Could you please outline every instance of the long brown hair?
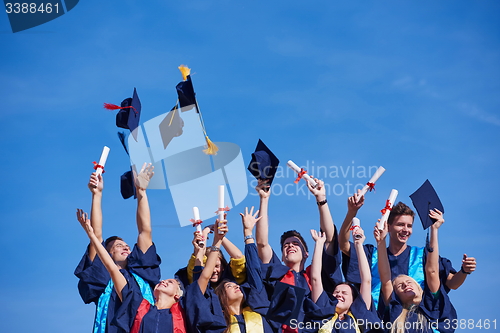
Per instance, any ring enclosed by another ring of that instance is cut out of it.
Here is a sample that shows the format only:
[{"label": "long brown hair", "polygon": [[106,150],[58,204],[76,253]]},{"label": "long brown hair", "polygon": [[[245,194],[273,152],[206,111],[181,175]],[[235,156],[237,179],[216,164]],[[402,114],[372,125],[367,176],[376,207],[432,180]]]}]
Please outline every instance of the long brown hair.
[{"label": "long brown hair", "polygon": [[[230,310],[228,302],[227,292],[225,286],[228,283],[232,282],[232,281],[225,279],[217,286],[216,290],[215,288],[215,293],[218,297],[223,311],[224,318],[226,322],[227,326],[226,330],[224,330],[224,333],[226,333],[230,332],[231,324],[231,316],[235,314],[230,312]],[[244,308],[246,306],[246,302],[244,299],[241,305],[241,308]]]}]

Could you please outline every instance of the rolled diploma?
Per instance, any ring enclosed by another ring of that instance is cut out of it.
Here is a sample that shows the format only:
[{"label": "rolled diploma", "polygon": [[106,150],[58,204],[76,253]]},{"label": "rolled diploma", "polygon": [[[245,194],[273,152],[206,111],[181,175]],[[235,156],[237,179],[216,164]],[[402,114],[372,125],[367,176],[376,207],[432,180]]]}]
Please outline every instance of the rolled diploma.
[{"label": "rolled diploma", "polygon": [[100,167],[97,168],[96,171],[97,176],[101,175],[107,159],[110,149],[109,147],[105,146],[104,146],[98,165],[101,166],[102,166],[102,168]]},{"label": "rolled diploma", "polygon": [[[388,200],[389,200],[389,207],[392,208],[397,197],[398,193],[399,192],[395,189],[392,189]],[[385,227],[385,223],[387,222],[389,215],[391,211],[387,209],[385,213],[386,214],[383,214],[380,221],[380,225],[379,230],[383,230]]]},{"label": "rolled diploma", "polygon": [[[199,221],[200,220],[200,216],[198,207],[193,207],[193,213],[195,222]],[[196,231],[202,233],[202,231],[201,224],[197,224],[196,227]],[[199,245],[203,247],[205,242],[203,241],[198,241]]]},{"label": "rolled diploma", "polygon": [[[224,207],[224,185],[220,185],[219,188],[219,209],[218,213],[219,217],[219,222],[224,220],[224,212],[225,214]],[[223,233],[219,231],[219,235]]]},{"label": "rolled diploma", "polygon": [[[353,230],[354,232],[355,229],[360,227],[360,220],[358,218],[354,217],[352,220],[352,224]],[[356,239],[360,239],[362,236],[358,234],[357,234],[353,237]]]},{"label": "rolled diploma", "polygon": [[[289,160],[287,163],[288,166],[298,174],[301,172],[301,168],[298,167],[293,161]],[[304,177],[314,189],[317,185],[313,178],[311,178],[307,173],[303,175],[303,179]]]},{"label": "rolled diploma", "polygon": [[[380,166],[370,180],[369,183],[371,183],[375,184],[380,177],[386,170],[386,169],[381,166]],[[367,186],[366,184],[362,189],[360,195],[365,195],[369,188],[368,184]]]}]

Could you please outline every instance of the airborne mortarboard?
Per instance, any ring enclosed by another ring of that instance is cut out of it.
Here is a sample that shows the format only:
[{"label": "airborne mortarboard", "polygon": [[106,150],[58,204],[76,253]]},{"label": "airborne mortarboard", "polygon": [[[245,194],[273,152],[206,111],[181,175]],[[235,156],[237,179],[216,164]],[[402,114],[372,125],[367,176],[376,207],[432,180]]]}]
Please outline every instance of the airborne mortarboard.
[{"label": "airborne mortarboard", "polygon": [[120,188],[121,194],[124,199],[127,199],[133,196],[136,198],[136,188],[135,188],[133,172],[131,170],[126,172],[121,176],[120,181]]},{"label": "airborne mortarboard", "polygon": [[410,196],[413,204],[416,209],[423,226],[424,230],[430,227],[436,220],[429,218],[429,211],[436,208],[444,213],[444,208],[436,192],[430,182],[426,180],[421,187],[412,194]]},{"label": "airborne mortarboard", "polygon": [[290,325],[291,320],[298,317],[305,295],[306,289],[280,282],[277,282],[271,299],[271,303],[267,314],[265,318],[286,325]]},{"label": "airborne mortarboard", "polygon": [[176,105],[172,110],[168,112],[165,118],[159,125],[159,129],[163,143],[165,149],[174,137],[180,136],[183,132],[184,122],[180,116],[178,107]]},{"label": "airborne mortarboard", "polygon": [[[133,97],[123,100],[120,107],[119,106],[120,111],[116,114],[116,126],[125,129],[129,129],[133,136],[137,142],[137,133],[136,129],[138,128],[139,124],[141,109],[141,103],[135,88],[134,87]],[[110,104],[105,104],[105,108],[109,109]],[[115,106],[111,105],[111,107],[116,108]]]},{"label": "airborne mortarboard", "polygon": [[[179,106],[180,104],[181,109],[187,106],[193,105],[193,107],[196,103],[195,93],[194,90],[190,75],[187,75],[184,81],[179,82],[176,87],[177,92],[179,101]],[[192,109],[190,108],[188,109],[184,109],[181,111],[187,111]]]},{"label": "airborne mortarboard", "polygon": [[250,172],[255,178],[264,180],[268,180],[268,185],[270,186],[273,180],[277,170],[279,164],[279,160],[263,142],[259,138],[259,141],[257,145],[254,153],[252,153],[252,158],[248,168]]}]

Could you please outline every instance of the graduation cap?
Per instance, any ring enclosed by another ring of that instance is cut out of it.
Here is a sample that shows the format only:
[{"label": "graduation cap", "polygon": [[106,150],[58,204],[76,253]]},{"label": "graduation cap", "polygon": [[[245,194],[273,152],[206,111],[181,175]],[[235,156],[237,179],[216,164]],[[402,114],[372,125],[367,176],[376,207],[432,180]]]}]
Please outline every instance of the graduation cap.
[{"label": "graduation cap", "polygon": [[247,168],[254,177],[258,179],[264,180],[268,180],[268,185],[270,186],[273,180],[277,170],[279,164],[279,160],[263,142],[259,138],[259,140],[254,153],[252,153],[252,158],[250,163]]},{"label": "graduation cap", "polygon": [[280,282],[277,282],[271,300],[270,306],[267,314],[266,319],[290,326],[290,320],[298,318],[298,314],[302,306],[306,291],[306,289]]},{"label": "graduation cap", "polygon": [[136,198],[136,190],[134,182],[134,178],[132,170],[125,172],[120,178],[120,188],[121,194],[124,199],[127,199],[133,196]]},{"label": "graduation cap", "polygon": [[104,104],[104,108],[111,110],[120,109],[116,116],[116,126],[122,128],[129,129],[133,136],[137,142],[137,131],[135,131],[139,125],[140,116],[141,110],[141,103],[135,88],[134,87],[133,98],[128,98],[122,101],[121,106],[116,105],[107,103]]},{"label": "graduation cap", "polygon": [[[219,149],[209,138],[207,134],[202,115],[197,102],[193,86],[190,75],[190,69],[186,66],[182,65],[178,67],[182,74],[183,80],[176,87],[178,98],[179,105],[181,109],[185,107],[193,104],[199,116],[200,121],[204,136],[207,144],[207,148],[203,152],[209,155],[215,155]],[[191,110],[191,108],[187,108],[182,110],[183,112]],[[165,139],[164,144],[165,146]]]},{"label": "graduation cap", "polygon": [[159,125],[159,129],[163,143],[165,149],[174,137],[180,136],[183,132],[184,122],[180,116],[178,107],[176,105],[172,110],[168,112],[165,118]]},{"label": "graduation cap", "polygon": [[426,180],[421,187],[412,194],[410,196],[413,204],[416,209],[422,223],[424,230],[430,227],[436,220],[429,217],[429,211],[436,208],[444,213],[444,208],[436,192],[430,182]]}]

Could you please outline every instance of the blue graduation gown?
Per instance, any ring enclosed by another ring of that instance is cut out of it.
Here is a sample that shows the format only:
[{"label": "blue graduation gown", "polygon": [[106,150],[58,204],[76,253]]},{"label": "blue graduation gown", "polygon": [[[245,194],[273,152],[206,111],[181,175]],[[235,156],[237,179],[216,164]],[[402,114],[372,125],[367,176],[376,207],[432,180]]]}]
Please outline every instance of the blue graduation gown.
[{"label": "blue graduation gown", "polygon": [[[310,299],[304,300],[305,315],[304,328],[303,332],[311,333],[316,332],[329,320],[335,315],[335,311],[338,301],[333,295],[328,294],[324,291],[315,303]],[[382,332],[381,326],[381,322],[372,304],[368,310],[362,297],[358,295],[351,305],[350,310],[353,315],[360,324],[358,327],[362,333],[371,333]],[[337,320],[331,332],[340,333],[356,333],[356,323],[351,317],[346,315],[343,321]]]},{"label": "blue graduation gown", "polygon": [[[94,302],[97,306],[100,297],[104,292],[110,280],[110,275],[97,254],[93,261],[89,260],[88,247],[74,273],[79,279],[78,288],[83,301],[87,304]],[[127,260],[128,265],[127,270],[120,270],[132,287],[140,292],[139,286],[130,272],[133,272],[143,279],[153,289],[160,279],[160,268],[161,258],[157,255],[155,246],[154,244],[144,253],[135,245]],[[113,287],[109,300],[106,324],[106,333],[116,333],[121,331],[117,327],[111,324],[115,313],[121,305],[121,303]]]},{"label": "blue graduation gown", "polygon": [[[393,255],[387,248],[388,257],[391,269],[391,278],[393,279],[402,274],[409,275],[409,269],[411,265],[414,271],[416,266],[410,264],[411,259],[410,256],[412,249],[416,252],[419,248],[408,246],[399,256]],[[358,263],[357,254],[353,244],[351,241],[350,252],[350,256],[343,255],[342,269],[346,280],[359,286],[360,278],[358,267]],[[441,283],[444,287],[445,292],[449,292],[449,289],[445,285],[447,277],[450,273],[456,273],[456,271],[449,260],[440,256],[439,265]],[[373,261],[374,253],[377,252],[375,245],[367,244],[363,246],[371,269],[376,268]],[[425,277],[424,271],[427,254],[427,249],[423,248],[422,265],[423,266],[419,267],[422,278]],[[383,312],[383,300],[373,293],[374,301],[378,301],[378,309]]]},{"label": "blue graduation gown", "polygon": [[[441,285],[437,295],[433,295],[427,287],[425,286],[422,300],[415,311],[411,311],[407,321],[411,323],[417,322],[418,314],[422,314],[426,319],[428,324],[423,326],[425,333],[433,333],[432,327],[442,333],[451,333],[455,331],[453,328],[453,320],[457,318],[457,313],[450,301],[448,295],[445,291],[444,287]],[[389,305],[386,309],[384,316],[384,321],[393,322],[400,315],[403,308],[401,302],[393,291]],[[421,333],[422,331],[418,329],[418,326],[411,324],[406,332],[409,333]]]}]

